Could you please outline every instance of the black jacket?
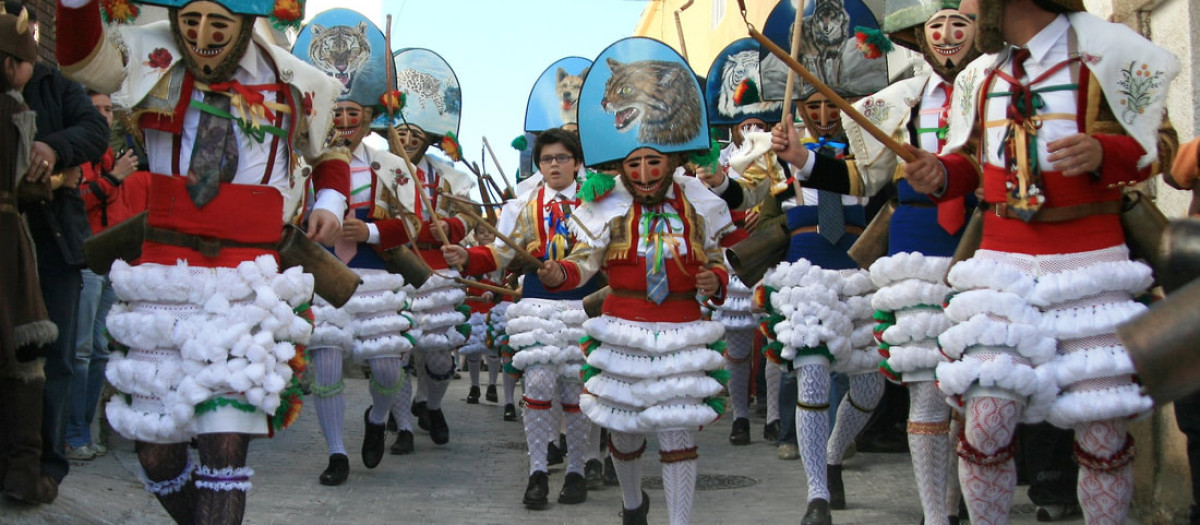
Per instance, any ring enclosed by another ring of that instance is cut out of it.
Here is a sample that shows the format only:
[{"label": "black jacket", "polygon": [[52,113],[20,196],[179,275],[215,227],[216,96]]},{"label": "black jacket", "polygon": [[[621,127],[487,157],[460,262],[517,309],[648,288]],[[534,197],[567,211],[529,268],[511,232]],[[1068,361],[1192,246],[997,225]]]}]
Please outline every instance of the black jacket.
[{"label": "black jacket", "polygon": [[[66,168],[99,160],[108,147],[109,128],[105,118],[96,110],[90,98],[79,84],[67,80],[56,68],[39,62],[35,64],[33,76],[22,91],[27,104],[37,115],[37,132],[35,140],[46,143],[57,153],[58,160],[53,173],[58,173]],[[53,200],[34,203],[22,203],[21,209],[26,213],[31,234],[36,244],[39,264],[56,264],[83,267],[82,243],[91,234],[84,203],[77,188],[62,188],[56,189]]]}]

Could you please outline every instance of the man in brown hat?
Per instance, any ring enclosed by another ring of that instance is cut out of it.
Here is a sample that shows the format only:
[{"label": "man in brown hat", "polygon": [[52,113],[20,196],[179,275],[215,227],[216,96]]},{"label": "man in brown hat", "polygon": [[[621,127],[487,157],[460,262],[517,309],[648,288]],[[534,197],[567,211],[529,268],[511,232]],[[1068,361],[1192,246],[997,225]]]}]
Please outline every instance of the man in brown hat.
[{"label": "man in brown hat", "polygon": [[974,523],[1005,523],[1015,482],[1013,435],[1017,423],[1046,421],[1075,431],[1075,457],[1080,466],[1078,493],[1087,523],[1124,523],[1133,491],[1132,461],[1136,452],[1125,422],[1153,408],[1151,400],[1140,393],[1129,358],[1114,332],[1117,325],[1146,309],[1132,298],[1152,284],[1148,266],[1130,261],[1120,221],[1122,188],[1146,180],[1173,157],[1174,138],[1163,118],[1166,88],[1179,69],[1177,58],[1122,25],[1107,23],[1085,12],[1081,0],[980,0],[978,47],[986,53],[957,76],[946,147],[941,157],[911,147],[918,160],[904,165],[905,175],[914,188],[941,202],[975,191],[982,181],[985,203],[982,244],[973,258],[953,266],[947,278],[953,289],[944,312],[955,325],[938,337],[942,352],[956,361],[937,366],[939,385],[966,412],[966,425],[958,445],[960,480]]}]

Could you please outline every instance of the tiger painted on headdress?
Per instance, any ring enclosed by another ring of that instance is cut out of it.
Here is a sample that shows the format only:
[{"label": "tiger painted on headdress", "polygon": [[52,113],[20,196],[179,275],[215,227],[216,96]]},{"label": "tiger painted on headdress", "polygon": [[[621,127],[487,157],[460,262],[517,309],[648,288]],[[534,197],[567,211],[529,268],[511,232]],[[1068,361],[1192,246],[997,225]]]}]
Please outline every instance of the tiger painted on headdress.
[{"label": "tiger painted on headdress", "polygon": [[350,92],[355,74],[366,65],[371,54],[371,47],[366,34],[368,26],[365,21],[360,23],[354,28],[343,26],[336,26],[329,28],[316,24],[311,25],[312,41],[309,48],[309,55],[314,65],[342,83],[342,95]]},{"label": "tiger painted on headdress", "polygon": [[[760,93],[762,82],[760,71],[759,51],[752,49],[730,54],[726,59],[721,70],[721,86],[718,103],[718,110],[721,115],[728,117],[735,117],[742,114],[752,114],[774,110],[781,107],[781,102],[774,102],[762,101]],[[751,89],[742,91],[744,93],[753,92],[752,98],[739,100],[737,94],[744,83]]]}]

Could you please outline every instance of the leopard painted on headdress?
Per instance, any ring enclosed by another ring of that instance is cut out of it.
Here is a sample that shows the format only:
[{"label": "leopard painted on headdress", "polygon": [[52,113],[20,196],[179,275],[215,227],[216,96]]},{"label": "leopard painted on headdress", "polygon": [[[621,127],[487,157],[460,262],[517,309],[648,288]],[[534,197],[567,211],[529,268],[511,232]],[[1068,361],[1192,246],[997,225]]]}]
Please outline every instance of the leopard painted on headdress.
[{"label": "leopard painted on headdress", "polygon": [[606,61],[613,75],[607,82],[601,104],[605,111],[613,114],[616,129],[621,132],[628,132],[634,124],[640,124],[638,139],[641,143],[656,144],[679,144],[687,142],[695,137],[701,128],[703,109],[700,103],[701,99],[691,72],[680,63],[664,61],[650,60],[622,63],[610,58]]}]

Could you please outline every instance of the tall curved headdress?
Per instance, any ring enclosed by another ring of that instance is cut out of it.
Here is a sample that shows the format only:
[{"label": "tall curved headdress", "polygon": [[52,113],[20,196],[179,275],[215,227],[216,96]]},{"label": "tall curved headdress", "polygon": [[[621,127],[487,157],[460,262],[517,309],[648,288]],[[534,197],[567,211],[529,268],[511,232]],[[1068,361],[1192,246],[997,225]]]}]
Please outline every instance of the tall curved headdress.
[{"label": "tall curved headdress", "polygon": [[579,110],[580,137],[586,165],[596,165],[623,159],[631,152],[642,147],[652,148],[662,153],[687,152],[710,149],[707,113],[697,77],[685,61],[676,51],[660,41],[643,37],[630,37],[616,42],[604,50],[593,63],[582,88]]},{"label": "tall curved headdress", "polygon": [[[843,97],[863,96],[876,92],[888,85],[888,73],[886,59],[867,59],[859,48],[855,33],[857,27],[878,31],[879,25],[875,15],[862,0],[807,0],[803,20],[801,54],[800,61],[802,65]],[[796,0],[782,0],[770,13],[763,27],[763,34],[783,49],[790,49],[796,12]],[[788,69],[778,58],[764,51],[761,68],[764,79],[764,98],[770,100],[783,100]],[[795,98],[806,99],[816,89],[797,78]]]},{"label": "tall curved headdress", "polygon": [[397,127],[406,123],[420,127],[427,134],[442,137],[451,132],[457,136],[461,118],[462,96],[460,86],[455,72],[441,56],[432,50],[421,48],[406,48],[394,52],[394,60],[396,76],[396,88],[404,94],[405,101],[399,116],[393,121]]},{"label": "tall curved headdress", "polygon": [[881,31],[886,34],[896,43],[920,52],[912,33],[912,29],[922,27],[934,14],[944,9],[958,9],[961,0],[886,0],[883,19],[881,26]]},{"label": "tall curved headdress", "polygon": [[380,98],[387,90],[386,75],[387,61],[392,59],[381,30],[360,13],[348,9],[336,8],[319,13],[301,30],[292,48],[292,54],[339,81],[343,86],[338,99],[353,101],[365,107],[380,106]]},{"label": "tall curved headdress", "polygon": [[[306,0],[209,0],[236,14],[263,17],[268,17],[276,28],[298,27],[303,19]],[[132,23],[139,14],[139,10],[135,4],[157,6],[169,8],[180,8],[196,0],[100,0],[101,13],[105,21],[116,23]]]},{"label": "tall curved headdress", "polygon": [[709,70],[705,88],[705,96],[710,126],[732,126],[750,118],[758,118],[768,123],[780,122],[782,105],[779,101],[764,100],[762,96],[762,79],[760,71],[760,60],[761,50],[758,42],[750,38],[744,38],[732,42],[717,54]]},{"label": "tall curved headdress", "polygon": [[577,112],[582,85],[592,62],[586,58],[572,56],[560,59],[549,66],[539,77],[531,89],[527,104],[525,119],[525,131],[535,133],[562,126],[566,124],[578,122]]}]

